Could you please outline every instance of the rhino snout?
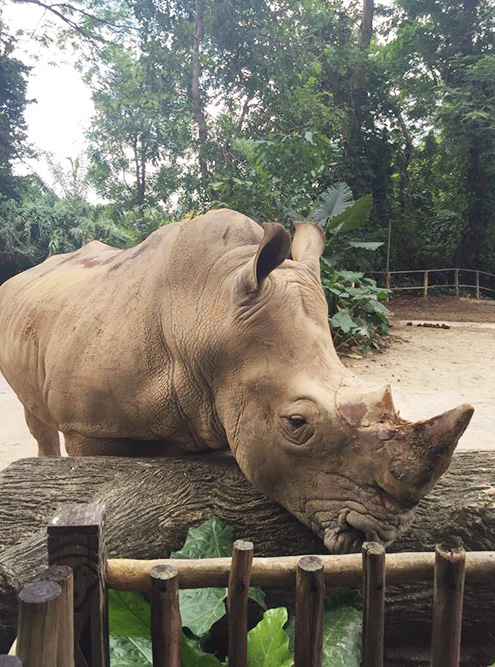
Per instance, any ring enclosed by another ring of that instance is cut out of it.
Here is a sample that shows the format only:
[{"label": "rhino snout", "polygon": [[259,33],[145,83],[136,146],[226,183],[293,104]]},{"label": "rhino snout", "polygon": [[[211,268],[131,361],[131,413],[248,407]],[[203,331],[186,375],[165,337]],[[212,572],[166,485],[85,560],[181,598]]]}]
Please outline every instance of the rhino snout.
[{"label": "rhino snout", "polygon": [[395,515],[389,524],[386,520],[380,520],[369,514],[364,514],[352,509],[342,513],[337,526],[327,528],[324,532],[324,544],[331,554],[338,554],[359,552],[364,542],[373,541],[387,546],[399,537],[412,523],[414,516],[414,509],[405,510]]}]

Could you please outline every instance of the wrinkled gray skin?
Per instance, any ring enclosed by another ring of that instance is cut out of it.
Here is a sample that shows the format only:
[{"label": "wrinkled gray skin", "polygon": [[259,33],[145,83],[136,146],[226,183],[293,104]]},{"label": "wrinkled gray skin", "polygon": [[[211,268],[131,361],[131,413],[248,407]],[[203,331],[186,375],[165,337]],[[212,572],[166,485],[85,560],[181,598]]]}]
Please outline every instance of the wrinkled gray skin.
[{"label": "wrinkled gray skin", "polygon": [[286,231],[278,223],[261,227],[241,214],[225,209],[159,229],[137,247],[122,252],[95,241],[74,253],[56,256],[10,280],[0,288],[0,368],[25,407],[27,423],[39,444],[40,455],[60,454],[58,431],[63,432],[70,455],[143,455],[230,448],[248,479],[260,490],[278,502],[321,536],[330,552],[339,553],[358,550],[365,539],[389,544],[411,524],[415,506],[447,468],[453,451],[473,412],[471,406],[462,406],[426,422],[411,425],[396,414],[388,388],[369,389],[341,364],[330,337],[327,306],[319,279],[319,257],[325,246],[321,230],[310,223],[299,223],[293,240],[291,260],[285,259],[291,243]]}]

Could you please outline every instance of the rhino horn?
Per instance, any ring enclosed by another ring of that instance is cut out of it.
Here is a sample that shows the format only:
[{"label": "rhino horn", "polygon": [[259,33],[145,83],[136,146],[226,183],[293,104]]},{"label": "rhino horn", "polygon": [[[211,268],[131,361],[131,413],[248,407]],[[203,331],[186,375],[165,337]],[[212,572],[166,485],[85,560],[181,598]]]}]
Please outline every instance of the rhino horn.
[{"label": "rhino horn", "polygon": [[349,426],[355,427],[361,425],[365,425],[370,423],[388,421],[388,422],[397,423],[401,421],[394,406],[392,396],[390,385],[386,384],[372,389],[358,385],[342,386],[337,393],[337,407],[341,416]]},{"label": "rhino horn", "polygon": [[389,460],[388,470],[384,471],[382,479],[378,480],[381,487],[399,500],[410,506],[417,504],[432,488],[441,475],[447,470],[457,443],[470,422],[474,409],[469,403],[463,405],[427,420],[414,423],[405,423],[388,429],[381,435]]}]

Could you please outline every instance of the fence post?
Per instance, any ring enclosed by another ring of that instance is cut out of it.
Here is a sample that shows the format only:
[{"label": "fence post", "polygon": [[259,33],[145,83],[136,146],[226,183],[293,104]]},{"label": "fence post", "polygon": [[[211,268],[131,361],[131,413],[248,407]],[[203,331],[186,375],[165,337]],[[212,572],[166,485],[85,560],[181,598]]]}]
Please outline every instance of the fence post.
[{"label": "fence post", "polygon": [[254,547],[250,541],[236,540],[233,547],[232,560],[228,588],[228,631],[229,635],[228,644],[228,663],[235,667],[246,667],[247,663],[247,608],[250,579]]},{"label": "fence post", "polygon": [[71,568],[65,565],[57,565],[46,569],[41,575],[39,580],[46,581],[51,581],[57,583],[61,588],[61,594],[58,630],[57,660],[56,667],[74,667],[74,615],[73,610],[74,606],[73,585],[73,573]]},{"label": "fence post", "polygon": [[109,640],[107,602],[105,575],[106,571],[106,560],[104,518],[104,504],[67,504],[60,507],[48,526],[48,557],[50,565],[66,565],[72,568],[74,579],[74,651],[75,667],[109,667]]},{"label": "fence post", "polygon": [[455,270],[455,291],[457,297],[459,294],[459,270],[457,267]]},{"label": "fence post", "polygon": [[362,667],[382,667],[383,663],[384,631],[385,572],[385,550],[383,545],[373,542],[364,543],[362,548],[363,566],[363,620],[362,643]]},{"label": "fence post", "polygon": [[23,589],[19,595],[19,615],[17,645],[16,652],[25,667],[52,667],[56,665],[57,655],[58,626],[61,594],[61,588],[57,583],[49,581],[36,581]]},{"label": "fence post", "polygon": [[424,279],[423,296],[426,298],[428,295],[428,277],[429,271],[427,270],[425,270],[424,275]]},{"label": "fence post", "polygon": [[325,591],[323,562],[317,557],[313,556],[305,556],[299,560],[296,573],[295,628],[294,638],[295,642],[295,667],[321,667],[322,657],[323,627],[323,618]]},{"label": "fence post", "polygon": [[480,274],[479,270],[476,270],[476,298],[479,299],[480,299]]},{"label": "fence post", "polygon": [[465,550],[461,547],[450,548],[444,545],[437,545],[435,551],[434,592],[434,599],[431,656],[431,667],[458,667],[460,658],[460,650],[463,600],[465,568]]},{"label": "fence post", "polygon": [[150,570],[151,587],[151,626],[153,665],[161,667],[180,667],[181,661],[182,626],[178,602],[179,580],[178,572],[170,566],[164,565],[157,565]]}]

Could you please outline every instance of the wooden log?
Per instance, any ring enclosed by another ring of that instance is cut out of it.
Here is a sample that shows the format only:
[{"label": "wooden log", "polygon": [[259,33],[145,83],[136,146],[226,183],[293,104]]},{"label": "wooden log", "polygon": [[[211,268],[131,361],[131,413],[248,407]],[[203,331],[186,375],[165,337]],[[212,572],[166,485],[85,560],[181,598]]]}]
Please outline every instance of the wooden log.
[{"label": "wooden log", "polygon": [[[111,557],[160,559],[182,546],[189,526],[199,524],[215,515],[233,527],[238,537],[252,541],[256,546],[256,557],[326,553],[324,545],[316,536],[282,508],[257,492],[241,473],[231,456],[213,454],[170,459],[60,458],[25,459],[14,463],[0,474],[0,651],[6,652],[15,635],[18,591],[46,567],[46,525],[61,502],[104,502],[106,506],[108,552]],[[495,451],[464,451],[456,454],[449,470],[419,507],[413,525],[403,537],[388,548],[388,552],[431,551],[430,555],[411,564],[410,573],[427,568],[433,583],[433,553],[435,546],[450,536],[461,538],[468,551],[493,550],[495,529]],[[429,665],[433,587],[422,583],[403,585],[391,584],[394,574],[392,564],[387,561],[387,597],[385,627],[387,664],[404,665],[403,654],[413,650],[419,665]],[[463,622],[463,665],[486,667],[495,661],[495,604],[495,579],[488,563],[484,582],[470,579],[468,552]],[[277,603],[291,600],[278,598]]]},{"label": "wooden log", "polygon": [[323,564],[317,556],[305,556],[299,560],[296,573],[295,624],[294,639],[295,649],[295,667],[321,667],[322,661],[323,633],[323,618],[325,594],[325,588],[323,572]]},{"label": "wooden log", "polygon": [[74,667],[74,617],[73,572],[71,568],[65,565],[57,565],[47,568],[41,575],[39,580],[53,581],[61,586],[61,595],[58,628],[57,651],[57,656],[56,667]]},{"label": "wooden log", "polygon": [[435,555],[434,599],[431,656],[431,667],[458,667],[460,660],[460,654],[463,600],[466,554],[462,547],[450,548],[445,545],[437,545]]},{"label": "wooden log", "polygon": [[228,598],[227,602],[228,616],[228,664],[234,667],[247,667],[247,607],[254,547],[251,542],[236,539],[233,548],[228,586]]},{"label": "wooden log", "polygon": [[362,667],[382,667],[384,652],[384,623],[385,601],[385,550],[382,544],[369,542],[363,545],[362,553],[363,603],[362,661]]},{"label": "wooden log", "polygon": [[[149,575],[152,568],[159,565],[170,566],[177,570],[181,577],[181,588],[224,587],[228,585],[231,567],[231,558],[137,560],[129,559],[108,559],[107,564],[107,586],[116,590],[150,592]],[[435,552],[392,553],[386,555],[387,573],[388,581],[397,584],[406,583],[429,582],[433,588],[435,557]],[[251,585],[264,587],[282,587],[289,588],[295,585],[297,566],[301,556],[281,556],[279,557],[257,557],[253,559],[251,570]],[[362,581],[362,557],[356,553],[344,555],[318,555],[324,567],[324,579],[327,586],[343,586],[358,587]],[[491,577],[495,577],[495,551],[471,552],[467,555],[466,577],[469,582],[483,582]]]},{"label": "wooden log", "polygon": [[19,625],[17,641],[17,655],[25,667],[55,667],[57,659],[57,646],[61,588],[57,583],[49,581],[37,581],[23,588],[19,596]]},{"label": "wooden log", "polygon": [[104,523],[104,507],[101,503],[75,504],[68,503],[60,506],[48,525],[47,553],[49,565],[64,565],[72,568],[74,575],[73,589],[74,645],[74,658],[76,667],[109,667],[109,641],[106,584],[106,561]]},{"label": "wooden log", "polygon": [[150,570],[151,590],[151,627],[153,662],[153,667],[180,667],[181,661],[182,626],[178,601],[179,581],[178,571],[169,566],[159,565]]}]

